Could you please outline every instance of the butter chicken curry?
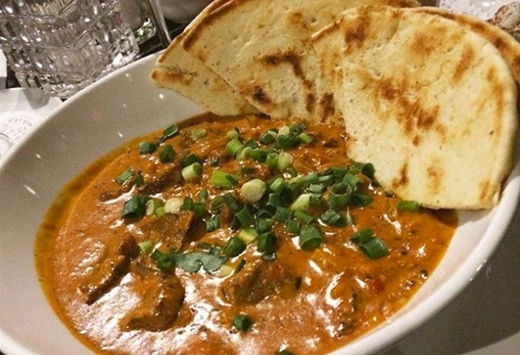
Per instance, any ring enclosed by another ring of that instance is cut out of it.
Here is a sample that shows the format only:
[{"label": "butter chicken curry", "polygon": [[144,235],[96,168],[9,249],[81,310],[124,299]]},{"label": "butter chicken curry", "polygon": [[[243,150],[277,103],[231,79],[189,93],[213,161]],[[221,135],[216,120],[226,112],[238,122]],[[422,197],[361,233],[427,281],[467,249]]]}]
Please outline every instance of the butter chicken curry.
[{"label": "butter chicken curry", "polygon": [[38,270],[46,293],[57,313],[79,339],[96,352],[119,354],[321,354],[337,349],[381,323],[402,307],[426,280],[444,254],[457,224],[456,212],[425,210],[412,201],[402,201],[378,185],[371,162],[352,162],[344,151],[348,140],[344,127],[328,124],[286,123],[255,116],[225,118],[204,115],[133,141],[95,163],[68,185],[50,210],[38,236],[36,252]]}]

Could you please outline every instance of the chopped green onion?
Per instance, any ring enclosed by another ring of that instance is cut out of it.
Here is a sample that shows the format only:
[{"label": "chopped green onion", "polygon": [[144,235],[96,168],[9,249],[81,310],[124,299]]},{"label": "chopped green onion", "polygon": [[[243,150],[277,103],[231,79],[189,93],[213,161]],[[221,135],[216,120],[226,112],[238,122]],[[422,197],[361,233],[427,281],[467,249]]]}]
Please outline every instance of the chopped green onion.
[{"label": "chopped green onion", "polygon": [[300,231],[299,244],[302,249],[305,250],[311,251],[316,249],[320,246],[323,241],[323,237],[319,228],[315,226],[311,225],[305,225],[301,227]]},{"label": "chopped green onion", "polygon": [[138,147],[140,155],[141,154],[150,154],[156,151],[157,147],[157,145],[153,142],[148,142],[150,141],[146,142],[143,142],[139,143],[139,147]]},{"label": "chopped green onion", "polygon": [[241,197],[247,202],[252,203],[258,202],[263,196],[267,190],[267,186],[265,182],[259,179],[254,179],[249,181],[248,181],[242,185],[240,192]]},{"label": "chopped green onion", "polygon": [[277,166],[279,171],[283,172],[287,171],[290,167],[292,167],[294,162],[294,158],[290,153],[286,152],[280,152],[278,158],[277,162]]},{"label": "chopped green onion", "polygon": [[150,215],[155,214],[155,211],[159,208],[164,206],[164,202],[158,199],[151,199],[146,202],[146,215]]},{"label": "chopped green onion", "polygon": [[239,221],[243,228],[244,227],[249,227],[253,225],[254,225],[255,220],[254,216],[246,205],[239,211],[235,214],[235,216]]},{"label": "chopped green onion", "polygon": [[311,193],[317,194],[321,194],[324,192],[325,188],[325,186],[318,184],[312,184],[308,186],[307,190]]},{"label": "chopped green onion", "polygon": [[377,237],[375,237],[363,244],[360,244],[359,246],[363,253],[371,259],[376,259],[380,258],[389,254],[388,248],[387,247],[383,240]]},{"label": "chopped green onion", "polygon": [[219,211],[223,206],[226,202],[225,197],[221,195],[217,196],[211,200],[210,205],[210,210],[213,211]]},{"label": "chopped green onion", "polygon": [[265,145],[269,145],[276,142],[277,133],[273,131],[267,131],[260,136],[259,141],[261,144]]},{"label": "chopped green onion", "polygon": [[173,161],[174,158],[176,153],[175,152],[173,148],[170,144],[168,144],[163,147],[162,148],[159,153],[159,159],[161,163],[167,163]]},{"label": "chopped green onion", "polygon": [[154,244],[151,240],[148,240],[138,243],[138,246],[143,254],[149,254],[153,251],[154,245]]},{"label": "chopped green onion", "polygon": [[229,257],[233,257],[237,256],[243,252],[246,249],[246,245],[240,238],[236,237],[232,237],[227,244],[224,249],[224,253]]},{"label": "chopped green onion", "polygon": [[332,185],[334,182],[334,176],[332,175],[323,175],[318,177],[318,183],[328,186]]},{"label": "chopped green onion", "polygon": [[371,179],[373,179],[374,178],[375,170],[374,166],[370,163],[365,163],[355,162],[353,165],[353,167],[357,169],[364,175]]},{"label": "chopped green onion", "polygon": [[231,211],[236,213],[240,208],[240,207],[237,200],[236,199],[231,193],[227,193],[223,195],[226,204],[227,204]]},{"label": "chopped green onion", "polygon": [[367,242],[374,237],[375,234],[373,230],[369,228],[365,228],[365,229],[360,230],[354,234],[351,238],[352,241],[357,244],[363,244]]},{"label": "chopped green onion", "polygon": [[237,138],[234,138],[227,143],[225,148],[227,153],[232,156],[234,157],[245,147],[243,143]]},{"label": "chopped green onion", "polygon": [[257,219],[258,218],[271,218],[273,214],[269,210],[265,208],[260,208],[262,209],[258,209],[255,215]]},{"label": "chopped green onion", "polygon": [[311,194],[306,194],[306,193],[298,196],[296,200],[292,203],[291,208],[292,210],[297,211],[306,211],[309,209],[310,203]]},{"label": "chopped green onion", "polygon": [[196,129],[192,130],[191,135],[193,139],[197,140],[206,136],[207,132],[206,129],[202,128],[198,129]]},{"label": "chopped green onion", "polygon": [[244,243],[249,244],[255,241],[258,236],[258,232],[253,228],[247,228],[240,230],[239,233],[238,232],[237,237],[243,241]]},{"label": "chopped green onion", "polygon": [[310,173],[302,177],[301,180],[302,186],[307,186],[315,183],[318,182],[319,177],[317,173],[313,172],[315,173]]},{"label": "chopped green onion", "polygon": [[350,194],[352,191],[352,189],[350,185],[346,183],[343,182],[337,183],[331,186],[330,191],[336,194]]},{"label": "chopped green onion", "polygon": [[258,141],[257,143],[255,140],[251,139],[246,142],[246,147],[249,147],[254,149],[259,147]]},{"label": "chopped green onion", "polygon": [[175,197],[168,199],[165,203],[164,208],[166,213],[169,213],[176,214],[180,212],[182,207],[184,203],[184,199],[183,199],[179,197]]},{"label": "chopped green onion", "polygon": [[166,213],[165,210],[164,206],[163,206],[156,208],[154,212],[154,215],[158,217],[160,217],[164,215]]},{"label": "chopped green onion", "polygon": [[282,195],[283,194],[271,193],[268,196],[268,197],[267,205],[274,207],[285,207],[286,205],[286,203]]},{"label": "chopped green onion", "polygon": [[342,180],[342,182],[346,183],[352,187],[353,191],[356,191],[358,186],[362,181],[360,178],[353,175],[349,173],[348,173],[346,174],[345,174]]},{"label": "chopped green onion", "polygon": [[230,140],[236,139],[240,138],[240,134],[237,129],[235,129],[228,131],[226,134],[227,138]]},{"label": "chopped green onion", "polygon": [[240,150],[236,156],[237,160],[242,161],[246,160],[250,157],[250,153],[254,149],[248,146],[245,146],[244,148]]},{"label": "chopped green onion", "polygon": [[289,135],[278,135],[275,147],[281,149],[289,149],[298,147],[300,143],[300,139],[296,136],[292,134],[287,134]]},{"label": "chopped green onion", "polygon": [[418,212],[420,211],[420,206],[417,202],[413,201],[400,201],[397,206],[397,207],[399,211]]},{"label": "chopped green onion", "polygon": [[194,206],[194,202],[192,198],[188,196],[184,198],[183,203],[180,207],[180,210],[185,210],[192,211]]},{"label": "chopped green onion", "polygon": [[168,272],[172,270],[175,265],[175,260],[173,256],[169,253],[163,253],[156,249],[152,252],[151,257],[156,263],[158,268],[163,271]]},{"label": "chopped green onion", "polygon": [[346,167],[342,166],[334,166],[328,169],[334,177],[335,178],[335,182],[340,182],[348,172],[348,170]]},{"label": "chopped green onion", "polygon": [[290,133],[297,135],[301,134],[302,133],[306,130],[306,125],[303,123],[296,123],[290,126]]},{"label": "chopped green onion", "polygon": [[269,231],[261,234],[257,237],[257,249],[261,252],[265,254],[271,254],[275,252],[276,248],[277,238],[275,234]]},{"label": "chopped green onion", "polygon": [[278,136],[283,135],[289,135],[291,132],[289,127],[285,125],[281,127],[278,131]]},{"label": "chopped green onion", "polygon": [[197,216],[198,216],[202,215],[205,211],[205,207],[203,202],[196,202],[198,203],[193,203],[192,210]]},{"label": "chopped green onion", "polygon": [[331,226],[339,227],[343,227],[347,225],[348,225],[348,220],[336,211],[332,209],[329,209],[322,213],[320,217],[323,223],[324,223]]},{"label": "chopped green onion", "polygon": [[220,226],[220,216],[218,215],[214,215],[205,220],[205,231],[207,232],[211,232],[219,228]]},{"label": "chopped green onion", "polygon": [[282,177],[277,177],[269,186],[270,190],[271,190],[277,194],[281,194],[287,187],[287,183],[285,181]]},{"label": "chopped green onion", "polygon": [[134,218],[144,216],[146,213],[146,203],[148,199],[147,197],[137,196],[139,195],[133,195],[130,200],[126,201],[123,207],[122,218]]},{"label": "chopped green onion", "polygon": [[357,232],[351,237],[351,241],[358,245],[361,251],[371,259],[377,259],[387,255],[389,252],[387,247],[383,240],[375,236],[374,230],[366,228]]},{"label": "chopped green onion", "polygon": [[245,332],[249,331],[252,327],[253,325],[253,321],[251,317],[247,315],[241,314],[240,314],[236,316],[235,317],[233,321],[233,326],[240,331]]},{"label": "chopped green onion", "polygon": [[279,159],[279,157],[278,153],[274,152],[270,152],[267,156],[265,162],[269,168],[273,169],[277,168]]},{"label": "chopped green onion", "polygon": [[298,137],[302,143],[309,144],[313,142],[313,139],[308,133],[304,132],[300,134],[299,133]]},{"label": "chopped green onion", "polygon": [[267,232],[271,230],[276,221],[274,219],[270,218],[257,218],[255,225],[256,230],[260,233],[262,233]]},{"label": "chopped green onion", "polygon": [[297,177],[298,173],[294,166],[292,166],[292,165],[288,167],[285,172],[290,175],[290,176],[294,178],[295,177]]},{"label": "chopped green onion", "polygon": [[134,170],[130,168],[126,170],[113,180],[118,184],[121,185],[134,176]]},{"label": "chopped green onion", "polygon": [[352,195],[352,202],[358,206],[361,207],[367,206],[369,204],[373,201],[373,198],[367,195],[359,193],[356,193]]},{"label": "chopped green onion", "polygon": [[198,195],[200,201],[206,201],[209,197],[209,193],[207,189],[204,189],[200,190],[200,191]]},{"label": "chopped green onion", "polygon": [[210,181],[213,186],[219,187],[225,189],[229,189],[233,188],[233,186],[237,184],[240,177],[236,175],[232,174],[219,170],[214,169],[216,170],[213,170],[212,175]]},{"label": "chopped green onion", "polygon": [[203,169],[201,164],[197,162],[183,168],[181,172],[182,176],[186,181],[193,180],[199,178],[202,174]]},{"label": "chopped green onion", "polygon": [[178,134],[180,131],[179,127],[177,125],[173,124],[168,126],[163,129],[163,136],[161,137],[161,141],[171,138]]},{"label": "chopped green onion", "polygon": [[338,209],[345,206],[349,203],[351,197],[349,195],[345,194],[337,194],[333,192],[330,192],[328,202],[329,207],[332,209]]},{"label": "chopped green onion", "polygon": [[291,209],[283,207],[277,207],[276,211],[273,217],[276,221],[283,222],[290,220],[293,214],[293,212]]},{"label": "chopped green onion", "polygon": [[181,162],[181,167],[183,168],[187,166],[191,165],[198,162],[198,163],[202,164],[203,162],[203,160],[199,158],[199,157],[192,153],[190,153],[184,157]]},{"label": "chopped green onion", "polygon": [[286,225],[288,233],[296,235],[299,233],[300,229],[300,223],[294,220],[289,220]]},{"label": "chopped green onion", "polygon": [[265,162],[269,153],[271,152],[270,150],[255,148],[250,152],[250,157],[255,160],[259,162]]},{"label": "chopped green onion", "polygon": [[307,224],[311,223],[314,219],[314,217],[302,211],[295,211],[294,214],[295,217],[301,220],[305,223]]},{"label": "chopped green onion", "polygon": [[144,183],[144,178],[141,171],[138,171],[136,175],[135,184],[139,187],[143,185]]}]

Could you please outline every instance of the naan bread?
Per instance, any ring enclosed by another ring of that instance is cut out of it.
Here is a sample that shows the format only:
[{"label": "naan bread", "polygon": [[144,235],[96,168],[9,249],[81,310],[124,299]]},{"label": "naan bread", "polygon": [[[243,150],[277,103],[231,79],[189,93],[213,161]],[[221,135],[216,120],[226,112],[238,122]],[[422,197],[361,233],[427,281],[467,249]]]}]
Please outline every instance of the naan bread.
[{"label": "naan bread", "polygon": [[511,34],[488,22],[479,19],[470,15],[450,12],[444,9],[431,7],[420,7],[412,10],[415,11],[438,15],[454,21],[461,25],[466,27],[488,40],[499,50],[502,56],[507,62],[514,77],[517,83],[520,83],[520,44]]},{"label": "naan bread", "polygon": [[310,37],[313,32],[336,20],[343,10],[365,4],[385,4],[399,6],[418,6],[416,1],[400,0],[231,0],[209,13],[189,30],[182,41],[184,49],[199,59],[221,77],[262,113],[267,114],[276,119],[286,119],[294,117],[312,121],[341,120],[335,107],[332,93],[322,81],[317,57],[313,53]]},{"label": "naan bread", "polygon": [[206,66],[197,58],[191,55],[182,48],[181,42],[192,27],[201,21],[205,16],[230,0],[216,0],[208,5],[186,28],[183,33],[176,37],[165,51],[161,54],[151,75],[151,79],[159,87],[172,90],[197,103],[212,113],[223,116],[256,113],[259,112],[252,106],[222,78]]},{"label": "naan bread", "polygon": [[356,160],[373,163],[376,168],[376,178],[388,190],[407,200],[414,200],[425,206],[433,208],[473,209],[490,208],[497,202],[502,183],[512,167],[512,154],[518,127],[516,104],[517,94],[515,82],[507,63],[493,44],[466,27],[440,16],[413,10],[384,7],[361,7],[344,12],[341,20],[325,28],[314,36],[314,47],[320,58],[324,74],[334,89],[336,101],[345,121],[346,130],[349,136],[347,143],[349,156]]}]

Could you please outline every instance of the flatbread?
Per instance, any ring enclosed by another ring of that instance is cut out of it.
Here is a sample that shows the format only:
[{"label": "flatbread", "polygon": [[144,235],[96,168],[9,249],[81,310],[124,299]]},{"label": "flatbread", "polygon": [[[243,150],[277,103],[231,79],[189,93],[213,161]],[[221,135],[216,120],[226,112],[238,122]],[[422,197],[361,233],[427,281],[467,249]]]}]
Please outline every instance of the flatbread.
[{"label": "flatbread", "polygon": [[152,81],[159,87],[175,91],[205,108],[208,111],[221,116],[257,113],[258,111],[252,106],[234,89],[222,78],[206,66],[197,58],[191,55],[182,48],[181,42],[192,27],[199,23],[205,16],[230,0],[216,0],[211,3],[189,24],[181,34],[176,37],[158,59],[155,67],[151,74]]},{"label": "flatbread", "polygon": [[310,38],[312,33],[337,19],[343,10],[368,3],[373,4],[386,4],[398,6],[418,6],[416,1],[400,0],[231,0],[209,13],[190,29],[182,41],[185,50],[200,60],[220,76],[246,99],[252,105],[260,111],[276,119],[286,119],[294,117],[311,121],[341,120],[328,87],[322,82],[318,59],[313,53]]},{"label": "flatbread", "polygon": [[384,7],[361,7],[346,11],[341,19],[313,36],[313,45],[321,61],[324,75],[334,89],[336,102],[344,118],[348,139],[347,143],[349,156],[356,160],[375,164],[377,180],[388,190],[407,200],[413,200],[432,208],[473,209],[490,208],[497,202],[502,183],[512,167],[512,155],[518,128],[516,105],[517,96],[516,85],[508,65],[494,45],[468,28],[441,16],[413,10]]},{"label": "flatbread", "polygon": [[520,83],[520,43],[509,33],[495,25],[470,15],[459,13],[453,13],[441,8],[429,7],[421,7],[412,10],[416,11],[439,15],[448,19],[455,21],[459,24],[468,28],[491,42],[500,52],[503,57],[507,62],[517,83]]}]

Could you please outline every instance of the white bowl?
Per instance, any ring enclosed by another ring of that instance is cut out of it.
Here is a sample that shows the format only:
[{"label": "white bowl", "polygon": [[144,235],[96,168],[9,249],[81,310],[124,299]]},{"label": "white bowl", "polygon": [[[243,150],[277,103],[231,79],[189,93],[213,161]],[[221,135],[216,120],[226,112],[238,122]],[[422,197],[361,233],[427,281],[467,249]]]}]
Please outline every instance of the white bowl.
[{"label": "white bowl", "polygon": [[[92,162],[112,149],[132,138],[158,129],[175,120],[180,120],[201,112],[198,106],[172,92],[155,88],[148,77],[158,55],[153,55],[113,73],[68,100],[36,131],[26,138],[0,167],[0,349],[8,354],[86,354],[91,352],[73,337],[53,312],[40,287],[34,265],[33,249],[34,237],[47,209],[63,186]],[[460,226],[443,260],[427,282],[406,307],[387,322],[368,334],[336,352],[338,354],[361,354],[377,352],[388,347],[421,325],[446,305],[467,286],[496,249],[514,213],[520,195],[520,159],[518,154],[513,171],[508,180],[499,205],[490,212],[460,213]]]}]

